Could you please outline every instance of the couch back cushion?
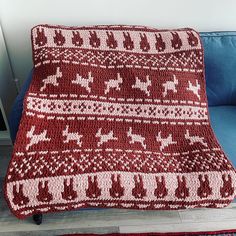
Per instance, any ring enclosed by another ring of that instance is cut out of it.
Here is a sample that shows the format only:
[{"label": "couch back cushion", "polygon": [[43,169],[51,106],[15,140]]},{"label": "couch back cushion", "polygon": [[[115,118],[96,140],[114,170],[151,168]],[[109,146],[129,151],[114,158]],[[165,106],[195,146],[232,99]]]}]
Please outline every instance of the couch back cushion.
[{"label": "couch back cushion", "polygon": [[209,105],[231,105],[236,104],[236,32],[208,32],[204,33],[201,33],[201,36],[204,48],[205,58],[205,68],[207,89],[207,93]]}]

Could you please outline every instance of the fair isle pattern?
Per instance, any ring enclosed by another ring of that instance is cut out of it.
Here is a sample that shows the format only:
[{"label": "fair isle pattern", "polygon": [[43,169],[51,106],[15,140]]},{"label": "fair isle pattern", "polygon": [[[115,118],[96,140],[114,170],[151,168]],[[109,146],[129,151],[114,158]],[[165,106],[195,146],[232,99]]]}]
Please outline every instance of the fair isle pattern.
[{"label": "fair isle pattern", "polygon": [[[87,52],[83,50],[71,49],[66,50],[62,48],[49,50],[43,48],[35,56],[35,68],[42,64],[59,63],[61,60],[64,64],[85,65],[89,65],[93,67],[108,68],[108,69],[117,68],[139,68],[157,70],[173,70],[180,71],[201,72],[201,70],[197,67],[202,64],[202,59],[203,55],[202,52],[179,52],[178,54],[170,55],[166,54],[160,55],[158,57],[151,55],[146,56],[141,54],[142,55],[128,55],[124,52],[97,52],[92,51]],[[179,67],[170,67],[174,64],[173,63]],[[49,60],[50,57],[56,58],[53,60]],[[123,62],[127,62],[124,66]]]},{"label": "fair isle pattern", "polygon": [[236,193],[236,178],[235,171],[216,140],[209,123],[204,76],[203,51],[198,33],[191,29],[165,30],[158,30],[145,27],[121,26],[67,27],[40,25],[32,29],[33,56],[35,68],[32,82],[24,102],[24,110],[5,184],[5,196],[12,211],[19,219],[33,214],[75,209],[85,207],[112,207],[138,209],[179,209],[199,207],[225,207],[232,201]]},{"label": "fair isle pattern", "polygon": [[111,116],[132,118],[159,119],[171,119],[190,120],[192,119],[197,120],[201,120],[205,121],[207,118],[207,109],[205,106],[204,108],[186,105],[177,106],[179,105],[172,106],[166,105],[142,104],[118,103],[104,102],[88,100],[79,100],[81,101],[71,100],[63,101],[43,99],[39,98],[34,98],[28,97],[27,102],[27,107],[28,111],[32,111],[49,114],[64,114],[62,115],[70,114],[74,114],[82,116],[85,115],[89,115],[93,116],[97,115],[104,116]]},{"label": "fair isle pattern", "polygon": [[66,46],[66,48],[93,49],[100,50],[123,51],[134,51],[138,53],[151,54],[158,52],[162,54],[166,53],[170,53],[183,50],[197,49],[201,49],[201,45],[197,33],[190,29],[186,31],[186,29],[174,31],[160,31],[148,29],[144,27],[136,28],[138,27],[114,26],[102,26],[94,28],[95,27],[81,27],[79,30],[70,28],[59,28],[39,26],[32,29],[32,38],[35,50],[45,47],[53,48],[54,47],[60,48]]}]

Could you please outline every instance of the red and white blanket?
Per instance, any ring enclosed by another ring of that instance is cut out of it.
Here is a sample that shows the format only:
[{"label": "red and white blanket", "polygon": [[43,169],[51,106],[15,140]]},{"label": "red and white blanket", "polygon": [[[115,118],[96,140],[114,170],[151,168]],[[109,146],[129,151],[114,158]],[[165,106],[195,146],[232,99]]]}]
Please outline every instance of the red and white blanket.
[{"label": "red and white blanket", "polygon": [[235,196],[236,180],[235,170],[223,152],[214,135],[209,122],[204,75],[203,50],[198,33],[191,29],[159,30],[144,27],[122,26],[102,26],[74,28],[43,25],[32,28],[32,37],[34,68],[33,80],[24,101],[24,110],[5,184],[5,196],[12,211],[19,219],[33,214],[75,209],[89,207],[147,209],[177,209],[201,207],[223,207],[229,204]]}]

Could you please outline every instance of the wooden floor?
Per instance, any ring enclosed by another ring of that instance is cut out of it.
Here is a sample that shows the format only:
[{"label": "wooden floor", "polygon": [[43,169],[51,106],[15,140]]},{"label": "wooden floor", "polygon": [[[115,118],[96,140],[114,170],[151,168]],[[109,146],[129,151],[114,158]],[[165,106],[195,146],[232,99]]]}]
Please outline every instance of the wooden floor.
[{"label": "wooden floor", "polygon": [[[43,224],[39,226],[35,225],[31,218],[24,220],[19,220],[10,213],[3,197],[2,189],[1,187],[0,192],[0,236],[18,235],[23,236],[33,235],[37,236],[46,235],[58,235],[68,233],[115,233],[156,232],[213,231],[227,229],[236,229],[236,203],[231,204],[228,208],[220,209],[200,209],[190,210],[168,211],[145,211],[123,210],[114,209],[90,210],[85,210],[65,212],[53,214],[45,214],[43,220]],[[4,147],[0,146],[0,186],[2,187],[3,177],[5,175],[7,166],[10,158],[11,147]]]}]

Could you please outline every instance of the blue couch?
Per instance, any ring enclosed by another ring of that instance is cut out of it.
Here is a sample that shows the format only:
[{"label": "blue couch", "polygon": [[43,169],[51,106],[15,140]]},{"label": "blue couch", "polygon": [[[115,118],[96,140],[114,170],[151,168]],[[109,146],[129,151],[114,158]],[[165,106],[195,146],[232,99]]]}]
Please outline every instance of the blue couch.
[{"label": "blue couch", "polygon": [[218,140],[226,154],[236,168],[236,32],[212,32],[210,33],[201,33],[201,36],[204,48],[205,60],[205,71],[209,109],[211,122],[213,129]]},{"label": "blue couch", "polygon": [[[206,80],[210,117],[212,126],[219,141],[226,154],[233,164],[236,166],[236,32],[206,32],[201,34],[203,44],[205,53]],[[15,139],[21,117],[23,100],[32,78],[32,70],[28,78],[25,82],[20,93],[16,98],[9,120],[10,130],[13,143]]]}]

